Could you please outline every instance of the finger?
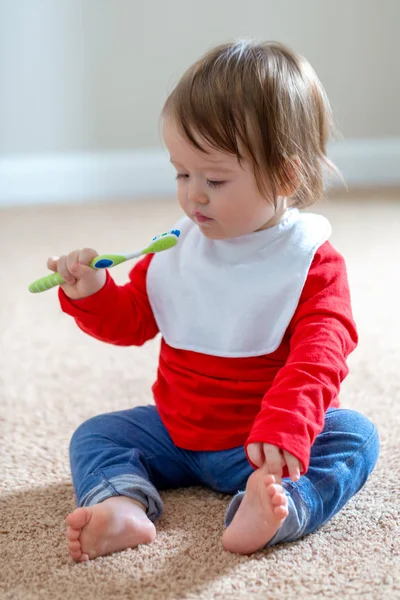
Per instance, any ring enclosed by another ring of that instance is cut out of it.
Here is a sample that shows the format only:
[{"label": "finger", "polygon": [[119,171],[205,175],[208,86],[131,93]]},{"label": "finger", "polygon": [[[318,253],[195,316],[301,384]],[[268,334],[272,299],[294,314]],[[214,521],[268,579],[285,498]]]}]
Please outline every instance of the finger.
[{"label": "finger", "polygon": [[78,280],[82,279],[86,277],[93,277],[95,272],[90,266],[91,261],[99,254],[93,249],[89,248],[85,248],[72,253],[71,253],[67,259],[68,268],[71,274]]},{"label": "finger", "polygon": [[284,462],[282,454],[279,448],[273,445],[269,444],[263,444],[263,448],[266,462],[268,466],[268,472],[274,475],[278,483],[280,483],[282,476],[282,470]]},{"label": "finger", "polygon": [[250,460],[250,461],[258,467],[261,467],[264,461],[264,457],[261,443],[252,443],[248,445],[247,449],[247,453]]},{"label": "finger", "polygon": [[288,468],[289,476],[292,481],[298,481],[300,478],[300,463],[297,458],[293,456],[293,455],[286,451],[283,451],[283,454],[286,464]]},{"label": "finger", "polygon": [[78,256],[77,262],[80,264],[89,266],[92,260],[98,255],[97,251],[91,248],[83,248],[80,252]]},{"label": "finger", "polygon": [[59,258],[57,266],[57,271],[61,276],[65,282],[69,284],[73,284],[77,282],[70,272],[67,266],[67,258],[64,254]]},{"label": "finger", "polygon": [[57,265],[59,258],[56,256],[52,256],[54,257],[49,257],[47,261],[47,268],[52,271],[57,272]]},{"label": "finger", "polygon": [[98,254],[94,249],[90,248],[85,248],[80,250],[75,264],[71,268],[72,273],[79,279],[80,279],[86,276],[93,276],[93,269],[89,266],[92,261]]},{"label": "finger", "polygon": [[79,255],[80,254],[80,250],[76,250],[69,253],[66,258],[66,265],[69,272],[72,276],[74,265],[76,265],[77,264]]}]

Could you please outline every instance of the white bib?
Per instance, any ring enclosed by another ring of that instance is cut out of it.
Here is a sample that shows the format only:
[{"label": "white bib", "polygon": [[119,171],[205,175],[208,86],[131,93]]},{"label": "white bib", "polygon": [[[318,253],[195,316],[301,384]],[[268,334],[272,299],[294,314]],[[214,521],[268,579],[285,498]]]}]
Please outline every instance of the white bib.
[{"label": "white bib", "polygon": [[147,291],[157,324],[166,342],[174,348],[223,357],[248,357],[269,354],[278,348],[297,307],[309,269],[316,251],[331,235],[331,226],[325,217],[309,213],[301,213],[296,209],[290,209],[284,221],[271,228],[236,238],[223,240],[209,240],[202,234],[197,225],[186,216],[173,227],[181,231],[180,241],[176,247],[155,255],[151,261],[147,276]]}]

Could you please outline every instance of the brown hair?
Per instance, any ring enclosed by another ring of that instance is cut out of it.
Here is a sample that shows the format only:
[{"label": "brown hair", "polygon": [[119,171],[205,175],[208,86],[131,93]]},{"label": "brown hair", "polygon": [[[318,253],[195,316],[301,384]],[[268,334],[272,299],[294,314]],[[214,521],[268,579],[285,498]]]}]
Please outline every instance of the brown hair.
[{"label": "brown hair", "polygon": [[186,139],[197,149],[206,152],[201,140],[216,149],[236,155],[240,163],[247,155],[253,162],[254,174],[260,191],[269,197],[272,191],[275,203],[276,191],[281,186],[295,190],[290,201],[291,205],[301,208],[311,205],[321,196],[323,189],[323,165],[336,169],[326,156],[326,145],[332,126],[330,105],[325,92],[310,64],[304,58],[277,42],[254,43],[244,40],[218,46],[207,53],[186,71],[167,99],[161,115],[173,119]]}]

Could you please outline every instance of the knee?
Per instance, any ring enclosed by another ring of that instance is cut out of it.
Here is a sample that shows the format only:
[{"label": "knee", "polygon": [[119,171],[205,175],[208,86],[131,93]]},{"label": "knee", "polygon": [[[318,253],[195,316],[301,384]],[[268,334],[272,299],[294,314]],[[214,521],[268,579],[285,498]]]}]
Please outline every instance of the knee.
[{"label": "knee", "polygon": [[73,434],[70,443],[70,448],[73,448],[82,444],[85,444],[88,440],[94,436],[102,436],[110,431],[109,414],[102,414],[94,416],[80,424]]},{"label": "knee", "polygon": [[338,409],[327,412],[327,420],[330,421],[328,428],[336,433],[343,433],[353,447],[353,450],[363,455],[368,473],[372,471],[379,457],[380,445],[379,434],[376,425],[362,414],[350,409]]},{"label": "knee", "polygon": [[360,413],[354,410],[338,408],[338,409],[329,410],[326,415],[326,428],[330,431],[335,432],[352,433],[356,433],[364,440],[370,437],[376,430],[375,425],[366,417]]},{"label": "knee", "polygon": [[378,460],[380,451],[380,442],[378,430],[376,426],[370,421],[365,417],[362,418],[366,421],[369,426],[367,430],[366,423],[365,426],[366,432],[367,434],[364,439],[360,451],[364,458],[367,473],[370,474],[374,468]]}]

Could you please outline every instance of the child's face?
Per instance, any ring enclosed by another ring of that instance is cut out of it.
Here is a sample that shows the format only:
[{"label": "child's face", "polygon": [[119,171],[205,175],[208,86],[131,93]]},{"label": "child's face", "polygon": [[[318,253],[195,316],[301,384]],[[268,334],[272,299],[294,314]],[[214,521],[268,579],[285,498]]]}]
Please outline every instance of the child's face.
[{"label": "child's face", "polygon": [[196,149],[182,136],[174,125],[166,119],[163,129],[163,136],[170,155],[170,159],[177,172],[177,184],[178,200],[186,215],[195,222],[206,237],[212,239],[224,239],[242,236],[275,225],[284,211],[284,201],[282,197],[277,205],[281,207],[276,211],[271,201],[265,198],[258,189],[250,161],[243,161],[240,165],[235,155],[224,153],[211,148],[207,154]]}]

